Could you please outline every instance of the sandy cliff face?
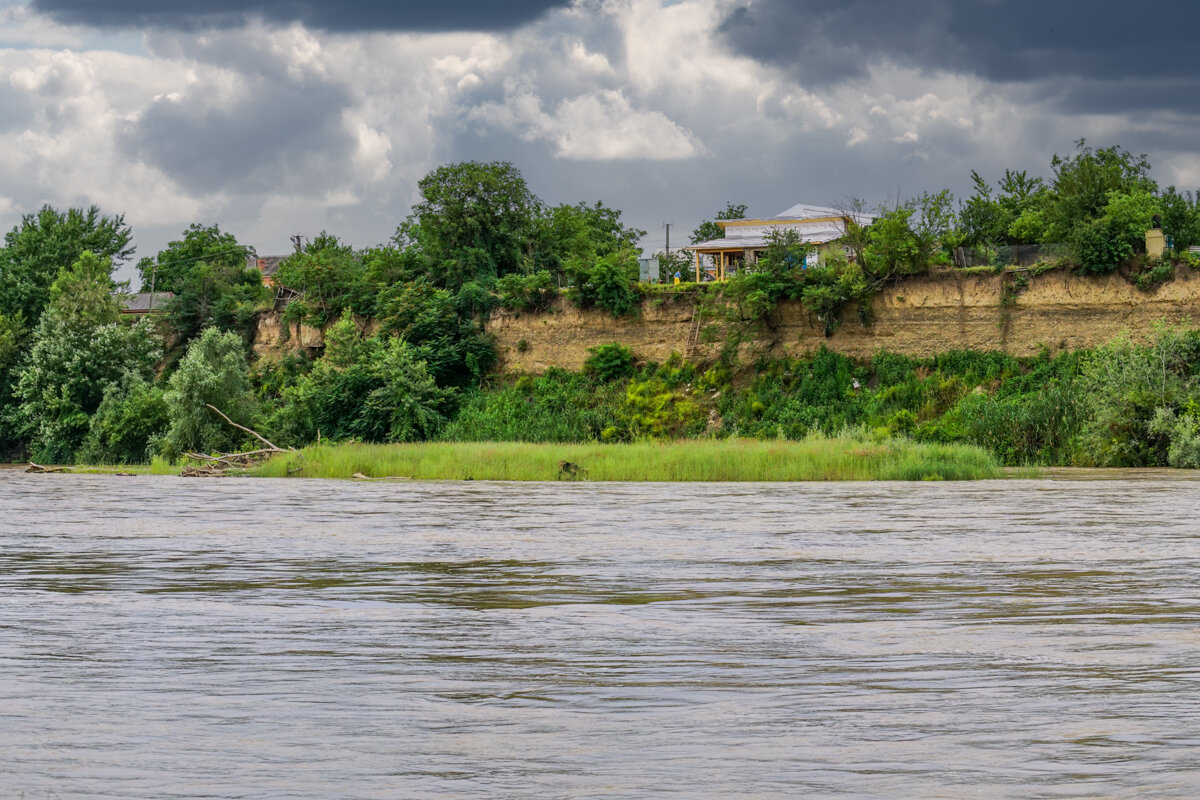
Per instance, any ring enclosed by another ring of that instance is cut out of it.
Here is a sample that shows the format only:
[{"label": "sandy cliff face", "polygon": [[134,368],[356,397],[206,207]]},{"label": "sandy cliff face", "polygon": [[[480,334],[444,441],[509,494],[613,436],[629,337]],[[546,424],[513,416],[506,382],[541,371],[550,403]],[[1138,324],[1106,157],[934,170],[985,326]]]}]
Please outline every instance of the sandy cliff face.
[{"label": "sandy cliff face", "polygon": [[[822,327],[797,304],[786,304],[780,311],[778,325],[755,344],[773,355],[795,355],[812,351],[824,345],[854,357],[868,357],[881,348],[916,356],[928,356],[951,349],[1003,350],[1016,355],[1033,355],[1045,346],[1054,350],[1099,346],[1124,331],[1143,339],[1158,322],[1200,324],[1200,275],[1181,268],[1175,280],[1150,293],[1140,291],[1118,275],[1084,279],[1060,270],[1029,278],[1028,287],[1013,287],[1013,276],[967,275],[951,271],[910,279],[875,296],[872,307],[873,323],[864,326],[855,310],[848,309],[832,338],[825,338]],[[496,337],[504,369],[539,373],[552,365],[577,370],[588,356],[588,348],[614,340],[632,348],[639,358],[663,361],[673,352],[685,352],[693,325],[690,301],[646,306],[640,319],[618,320],[599,312],[583,312],[565,305],[548,314],[507,314],[494,318],[488,328]],[[1006,304],[1002,304],[1005,280],[1018,293]],[[715,345],[699,344],[696,355],[715,355]]]},{"label": "sandy cliff face", "polygon": [[[1003,350],[1016,355],[1033,355],[1045,346],[1053,351],[1101,345],[1126,330],[1135,338],[1145,338],[1159,322],[1200,325],[1200,274],[1180,268],[1175,280],[1145,294],[1117,275],[1084,279],[1059,270],[1030,278],[1026,287],[1013,287],[1013,276],[971,275],[950,271],[910,279],[875,296],[869,325],[862,324],[855,309],[848,309],[833,336],[827,339],[818,323],[796,303],[785,304],[779,311],[776,327],[745,347],[746,354],[797,355],[825,346],[855,357],[869,357],[881,348],[916,356],[927,356],[953,349]],[[553,366],[578,370],[594,346],[619,341],[644,360],[664,361],[674,352],[686,352],[694,327],[694,301],[685,295],[648,300],[639,317],[616,319],[603,312],[581,311],[564,302],[548,313],[501,313],[490,320],[487,330],[496,337],[501,369],[539,373]],[[323,346],[323,331],[295,324],[285,338],[277,313],[260,317],[254,350],[260,357],[298,349],[314,350]],[[714,357],[718,345],[705,343],[703,334],[692,352],[697,357]],[[369,331],[372,326],[365,319],[359,323]],[[1001,300],[1015,291],[1008,304]]]}]

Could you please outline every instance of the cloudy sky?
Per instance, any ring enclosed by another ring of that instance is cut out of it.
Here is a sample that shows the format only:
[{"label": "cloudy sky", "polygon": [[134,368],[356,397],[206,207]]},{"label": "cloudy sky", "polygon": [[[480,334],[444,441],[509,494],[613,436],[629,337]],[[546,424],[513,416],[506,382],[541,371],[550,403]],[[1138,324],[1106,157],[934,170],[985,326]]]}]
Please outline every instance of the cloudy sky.
[{"label": "cloudy sky", "polygon": [[832,204],[854,194],[873,204],[928,189],[966,190],[971,168],[993,178],[1010,166],[1045,175],[1052,152],[1069,153],[1076,139],[1149,153],[1159,182],[1200,187],[1200,71],[1189,46],[1174,43],[1200,30],[1200,4],[1190,0],[1136,4],[1114,0],[649,0],[460,0],[456,3],[278,0],[0,0],[0,229],[41,206],[95,205],[128,215],[141,255],[152,254],[191,222],[218,223],[263,253],[287,252],[289,235],[329,230],[360,247],[385,241],[410,210],[418,178],[439,164],[466,159],[512,161],[546,202],[603,201],[649,232],[642,245],[652,250],[663,245],[662,222],[674,222],[672,244],[730,200],[746,203],[752,215],[771,215],[797,202]]}]

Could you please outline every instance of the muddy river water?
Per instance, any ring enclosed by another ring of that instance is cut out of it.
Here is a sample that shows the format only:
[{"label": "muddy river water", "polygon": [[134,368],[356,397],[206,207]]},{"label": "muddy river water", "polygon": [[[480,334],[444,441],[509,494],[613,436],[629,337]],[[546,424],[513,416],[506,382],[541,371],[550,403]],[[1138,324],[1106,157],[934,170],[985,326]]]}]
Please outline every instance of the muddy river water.
[{"label": "muddy river water", "polygon": [[640,484],[377,483],[45,475],[5,471],[0,486],[0,796],[21,798],[564,798],[1194,798],[1200,796],[1200,483],[1152,475],[1100,481],[1046,479],[950,484]]}]

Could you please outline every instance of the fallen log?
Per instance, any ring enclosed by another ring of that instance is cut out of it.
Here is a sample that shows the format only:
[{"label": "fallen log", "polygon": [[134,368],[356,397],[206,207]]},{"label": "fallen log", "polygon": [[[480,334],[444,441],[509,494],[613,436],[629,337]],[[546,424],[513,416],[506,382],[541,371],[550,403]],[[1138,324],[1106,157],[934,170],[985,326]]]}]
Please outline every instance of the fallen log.
[{"label": "fallen log", "polygon": [[42,474],[62,473],[67,471],[67,467],[49,467],[37,464],[31,461],[29,461],[25,473]]},{"label": "fallen log", "polygon": [[268,456],[291,451],[280,448],[252,429],[234,422],[228,416],[215,406],[206,403],[205,406],[217,414],[228,424],[253,436],[266,445],[266,448],[235,453],[220,453],[213,455],[190,452],[185,454],[187,458],[194,461],[207,462],[205,466],[198,467],[190,465],[184,466],[181,476],[188,477],[213,477],[226,475],[226,470],[250,466]]}]

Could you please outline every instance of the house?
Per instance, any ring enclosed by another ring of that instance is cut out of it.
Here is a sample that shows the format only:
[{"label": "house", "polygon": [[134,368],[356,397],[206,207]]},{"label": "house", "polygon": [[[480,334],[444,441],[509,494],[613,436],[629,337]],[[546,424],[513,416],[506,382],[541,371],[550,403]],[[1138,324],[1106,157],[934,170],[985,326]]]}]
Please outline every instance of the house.
[{"label": "house", "polygon": [[[746,264],[753,264],[761,253],[768,248],[770,234],[777,231],[796,230],[803,241],[815,244],[819,247],[808,255],[806,266],[816,266],[819,262],[821,249],[843,236],[846,224],[851,221],[864,226],[869,224],[876,218],[865,214],[802,203],[795,205],[772,217],[764,219],[719,220],[715,223],[725,231],[725,237],[690,245],[685,248],[694,252],[696,280],[722,280]],[[711,266],[702,263],[702,256],[706,262],[711,259]]]},{"label": "house", "polygon": [[256,269],[262,274],[262,281],[264,285],[269,287],[275,285],[274,276],[283,260],[287,258],[290,254],[285,255],[259,256],[249,256],[247,259],[247,269]]},{"label": "house", "polygon": [[138,316],[154,313],[165,313],[168,302],[175,296],[172,292],[145,292],[128,295],[119,295],[122,302],[121,313]]}]

